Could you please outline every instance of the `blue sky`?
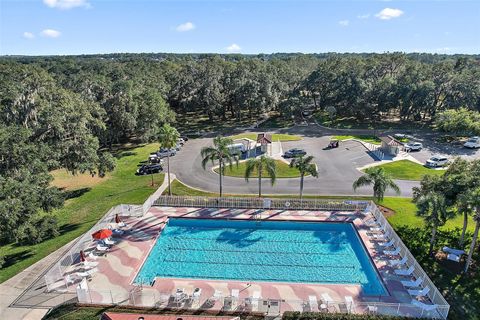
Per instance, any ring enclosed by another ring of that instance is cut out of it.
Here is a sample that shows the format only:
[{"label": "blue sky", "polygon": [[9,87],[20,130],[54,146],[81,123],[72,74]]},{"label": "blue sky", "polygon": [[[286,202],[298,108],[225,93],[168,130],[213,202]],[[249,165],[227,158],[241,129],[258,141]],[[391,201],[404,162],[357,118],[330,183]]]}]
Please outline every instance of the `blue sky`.
[{"label": "blue sky", "polygon": [[0,54],[42,55],[108,53],[117,52],[173,52],[177,53],[206,52],[225,53],[230,52],[253,53],[291,52],[381,52],[390,51],[448,53],[480,53],[480,0],[430,1],[360,1],[270,0],[216,1],[114,0],[0,0]]}]

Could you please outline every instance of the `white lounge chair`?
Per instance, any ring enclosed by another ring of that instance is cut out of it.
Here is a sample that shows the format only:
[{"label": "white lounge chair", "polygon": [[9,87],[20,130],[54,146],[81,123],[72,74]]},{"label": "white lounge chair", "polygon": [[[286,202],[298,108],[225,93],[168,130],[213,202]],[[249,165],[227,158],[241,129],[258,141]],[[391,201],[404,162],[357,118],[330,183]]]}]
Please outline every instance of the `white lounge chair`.
[{"label": "white lounge chair", "polygon": [[248,300],[248,304],[252,305],[251,306],[252,311],[257,311],[258,309],[259,303],[260,297],[261,299],[260,293],[259,291],[255,291],[252,296]]},{"label": "white lounge chair", "polygon": [[96,268],[94,268],[87,271],[81,272],[76,272],[75,275],[82,278],[90,278],[94,273],[98,271],[98,269]]},{"label": "white lounge chair", "polygon": [[401,282],[404,287],[417,287],[421,286],[422,283],[424,278],[420,277],[415,280],[402,280]]},{"label": "white lounge chair", "polygon": [[66,285],[68,286],[68,285],[76,283],[79,279],[82,279],[74,274],[68,274],[70,275],[66,275],[65,278]]},{"label": "white lounge chair", "polygon": [[370,231],[373,232],[382,232],[385,230],[381,227],[370,227]]},{"label": "white lounge chair", "polygon": [[433,304],[432,305],[423,303],[415,299],[414,298],[411,302],[411,304],[417,307],[421,308],[426,311],[431,311],[435,310],[438,306],[439,305]]},{"label": "white lounge chair", "polygon": [[384,233],[375,233],[368,235],[372,238],[376,240],[385,240],[389,238],[390,237],[390,233],[388,231]]},{"label": "white lounge chair", "polygon": [[442,252],[443,251],[446,253],[454,254],[455,255],[460,256],[466,253],[464,250],[455,249],[445,246],[442,248]]},{"label": "white lounge chair", "polygon": [[236,309],[237,305],[238,305],[239,297],[239,289],[232,289],[231,292],[232,305],[232,309]]},{"label": "white lounge chair", "polygon": [[417,296],[422,297],[427,295],[430,290],[430,288],[429,287],[425,287],[422,289],[411,289],[407,290],[409,294],[413,296]]},{"label": "white lounge chair", "polygon": [[97,260],[99,256],[96,255],[92,252],[90,252],[87,256],[88,258],[93,260]]},{"label": "white lounge chair", "polygon": [[96,248],[95,249],[100,252],[105,252],[109,250],[109,247],[101,244],[97,244]]},{"label": "white lounge chair", "polygon": [[126,227],[127,225],[125,222],[121,221],[116,225],[119,227]]},{"label": "white lounge chair", "polygon": [[213,294],[214,299],[218,300],[222,298],[223,294],[222,291],[219,290],[215,290],[214,295]]},{"label": "white lounge chair", "polygon": [[315,312],[313,311],[318,311],[318,302],[316,296],[310,295],[309,298],[309,303],[310,311]]},{"label": "white lounge chair", "polygon": [[200,288],[195,288],[192,294],[192,297],[200,297],[202,292],[202,289]]},{"label": "white lounge chair", "polygon": [[379,224],[373,217],[365,220],[364,219],[364,224],[369,227],[375,227],[379,226]]},{"label": "white lounge chair", "polygon": [[401,258],[403,259],[389,260],[389,264],[392,266],[400,266],[405,264],[408,260],[408,258],[406,257]]},{"label": "white lounge chair", "polygon": [[111,240],[113,239],[107,238],[102,241],[107,245],[113,245],[117,243],[118,242]]},{"label": "white lounge chair", "polygon": [[383,252],[384,254],[394,256],[399,254],[400,252],[400,248],[398,247],[394,250],[384,250]]},{"label": "white lounge chair", "polygon": [[459,255],[455,255],[455,254],[450,253],[447,255],[447,259],[452,261],[459,262],[460,262],[460,257]]},{"label": "white lounge chair", "polygon": [[81,263],[84,268],[92,268],[97,267],[99,263],[97,262],[87,261],[85,261]]},{"label": "white lounge chair", "polygon": [[389,247],[393,246],[395,241],[393,239],[387,242],[380,243],[377,245],[384,247]]},{"label": "white lounge chair", "polygon": [[202,289],[200,288],[195,288],[191,296],[192,298],[192,306],[199,306],[200,302],[201,292],[202,294]]},{"label": "white lounge chair", "polygon": [[415,268],[412,266],[411,266],[407,269],[395,269],[394,272],[395,274],[405,276],[410,276],[413,272]]},{"label": "white lounge chair", "polygon": [[350,296],[345,296],[345,300],[347,307],[348,314],[349,313],[355,313],[355,304],[353,298]]}]

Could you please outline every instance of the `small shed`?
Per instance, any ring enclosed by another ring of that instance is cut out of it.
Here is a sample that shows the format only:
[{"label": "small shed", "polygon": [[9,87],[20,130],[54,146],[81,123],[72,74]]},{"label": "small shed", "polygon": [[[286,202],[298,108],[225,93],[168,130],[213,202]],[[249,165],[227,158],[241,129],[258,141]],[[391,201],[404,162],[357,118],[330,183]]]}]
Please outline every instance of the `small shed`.
[{"label": "small shed", "polygon": [[257,144],[260,144],[261,146],[261,151],[263,152],[267,152],[268,148],[268,145],[272,143],[272,135],[268,133],[259,133],[257,137]]},{"label": "small shed", "polygon": [[401,142],[397,140],[393,137],[389,135],[385,136],[380,136],[379,138],[381,141],[381,145],[380,149],[386,154],[393,156],[396,156],[401,150],[403,146]]}]

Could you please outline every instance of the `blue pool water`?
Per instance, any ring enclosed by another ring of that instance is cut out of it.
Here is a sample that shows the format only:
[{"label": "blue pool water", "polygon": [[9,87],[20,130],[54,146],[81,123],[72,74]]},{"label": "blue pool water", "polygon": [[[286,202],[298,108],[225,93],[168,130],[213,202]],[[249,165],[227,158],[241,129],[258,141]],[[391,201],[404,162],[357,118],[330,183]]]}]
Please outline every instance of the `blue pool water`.
[{"label": "blue pool water", "polygon": [[135,282],[152,282],[155,277],[167,278],[219,279],[249,281],[262,281],[337,284],[360,284],[365,295],[385,295],[385,290],[379,277],[353,226],[348,223],[271,222],[265,222],[210,219],[187,219],[171,218],[167,226],[162,232],[137,276]]}]

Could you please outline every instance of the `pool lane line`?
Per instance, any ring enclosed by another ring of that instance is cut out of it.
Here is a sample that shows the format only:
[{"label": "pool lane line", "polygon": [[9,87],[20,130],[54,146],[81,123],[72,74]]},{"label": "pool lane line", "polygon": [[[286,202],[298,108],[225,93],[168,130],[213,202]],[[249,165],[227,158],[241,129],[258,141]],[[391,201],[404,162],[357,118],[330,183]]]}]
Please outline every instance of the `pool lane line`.
[{"label": "pool lane line", "polygon": [[212,264],[233,265],[256,266],[267,267],[299,267],[315,269],[318,268],[343,269],[361,269],[355,266],[349,266],[345,265],[341,266],[333,265],[316,265],[308,264],[310,265],[292,264],[265,264],[251,263],[229,262],[205,261],[206,262],[191,261],[183,260],[165,259],[162,261],[169,263],[183,263],[200,264],[204,264],[208,265]]},{"label": "pool lane line", "polygon": [[345,253],[334,253],[336,254],[328,253],[305,252],[289,252],[267,251],[255,251],[233,250],[229,250],[207,249],[193,249],[185,248],[167,247],[168,250],[174,249],[172,250],[190,251],[211,252],[234,253],[253,253],[270,254],[293,255],[318,255],[341,256],[352,256],[351,254]]}]

